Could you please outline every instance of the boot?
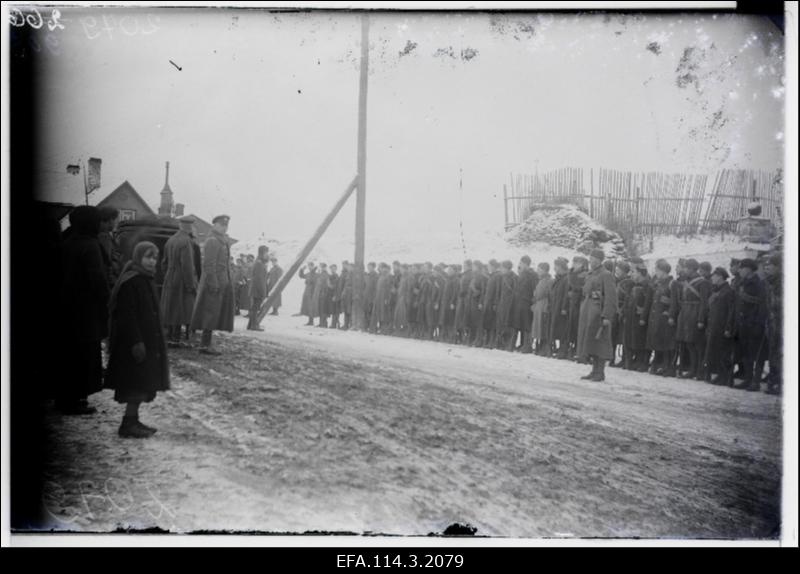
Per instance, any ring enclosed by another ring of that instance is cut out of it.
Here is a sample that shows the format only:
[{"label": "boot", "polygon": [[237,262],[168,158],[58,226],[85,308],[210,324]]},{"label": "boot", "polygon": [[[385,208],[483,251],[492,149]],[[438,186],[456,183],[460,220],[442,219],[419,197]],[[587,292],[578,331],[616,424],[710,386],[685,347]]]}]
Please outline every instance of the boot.
[{"label": "boot", "polygon": [[592,370],[588,374],[581,377],[579,377],[583,380],[592,380],[595,375],[597,371],[596,364],[597,359],[593,358],[591,359],[590,359],[592,363]]},{"label": "boot", "polygon": [[125,438],[148,438],[154,434],[155,429],[149,430],[150,427],[147,427],[138,422],[138,417],[128,416],[124,416],[118,431],[119,436]]},{"label": "boot", "polygon": [[590,379],[592,381],[596,382],[600,382],[605,381],[604,370],[605,361],[598,357],[594,357],[594,363],[595,367],[594,372]]}]

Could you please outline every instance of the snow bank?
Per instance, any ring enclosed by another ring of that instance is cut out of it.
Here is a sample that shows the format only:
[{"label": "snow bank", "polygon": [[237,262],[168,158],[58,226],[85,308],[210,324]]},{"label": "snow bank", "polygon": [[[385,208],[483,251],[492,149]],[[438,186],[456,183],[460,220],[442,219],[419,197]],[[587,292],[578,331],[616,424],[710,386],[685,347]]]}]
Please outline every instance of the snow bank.
[{"label": "snow bank", "polygon": [[539,242],[568,248],[586,254],[597,248],[602,249],[607,257],[620,257],[626,254],[624,242],[620,235],[604,227],[574,205],[564,204],[557,205],[539,204],[533,206],[533,211],[526,221],[510,231],[506,240],[513,245],[525,246],[535,242]]}]

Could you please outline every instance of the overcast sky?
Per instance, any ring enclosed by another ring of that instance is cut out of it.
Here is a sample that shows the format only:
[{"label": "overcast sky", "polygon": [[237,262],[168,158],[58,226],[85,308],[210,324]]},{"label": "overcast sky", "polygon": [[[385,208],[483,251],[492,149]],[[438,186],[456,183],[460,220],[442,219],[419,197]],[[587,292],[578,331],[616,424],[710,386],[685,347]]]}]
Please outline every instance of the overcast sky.
[{"label": "overcast sky", "polygon": [[[511,174],[568,166],[709,173],[720,167],[777,168],[783,163],[783,36],[769,21],[755,17],[664,15],[640,18],[602,15],[375,14],[371,15],[368,132],[367,228],[368,236],[450,229],[456,242],[461,218],[466,233],[503,228],[502,187]],[[171,163],[170,183],[176,200],[207,220],[219,212],[231,215],[230,235],[241,238],[310,235],[355,174],[360,20],[349,13],[279,14],[253,10],[63,9],[64,28],[42,38],[43,130],[41,198],[82,203],[82,178],[66,175],[66,165],[92,156],[103,159],[102,188],[92,196],[95,203],[127,179],[155,209],[164,181],[164,161]],[[332,233],[345,233],[353,228],[354,197],[333,226]],[[459,170],[463,170],[463,192],[459,192]]]}]

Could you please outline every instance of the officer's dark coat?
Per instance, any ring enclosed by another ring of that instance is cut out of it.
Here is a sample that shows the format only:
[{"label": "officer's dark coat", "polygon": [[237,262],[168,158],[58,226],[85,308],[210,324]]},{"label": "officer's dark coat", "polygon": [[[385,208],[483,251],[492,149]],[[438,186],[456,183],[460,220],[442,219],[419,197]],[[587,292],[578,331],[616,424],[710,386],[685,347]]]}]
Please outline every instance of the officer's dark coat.
[{"label": "officer's dark coat", "polygon": [[577,343],[580,309],[583,296],[583,289],[588,272],[584,270],[578,272],[571,270],[568,276],[568,280],[569,286],[568,291],[569,301],[569,339],[570,343]]},{"label": "officer's dark coat", "polygon": [[[283,272],[282,268],[278,265],[272,265],[267,276],[267,294],[271,294],[282,276]],[[272,307],[277,310],[282,305],[282,295],[280,292],[274,301]]]},{"label": "officer's dark coat", "polygon": [[375,293],[372,311],[371,324],[373,328],[381,324],[384,328],[392,323],[393,318],[392,301],[392,292],[394,281],[393,276],[387,273],[379,275],[375,283]]},{"label": "officer's dark coat", "polygon": [[380,275],[374,271],[365,273],[364,278],[364,304],[365,314],[370,317],[374,307],[377,284]]},{"label": "officer's dark coat", "polygon": [[459,278],[456,274],[447,277],[441,298],[440,305],[439,326],[447,328],[455,326],[455,320],[459,288]]},{"label": "officer's dark coat", "polygon": [[311,317],[320,317],[330,315],[329,303],[331,287],[330,280],[330,276],[327,270],[317,272],[311,307]]},{"label": "officer's dark coat", "polygon": [[595,356],[604,360],[611,359],[613,355],[610,329],[606,327],[601,328],[603,319],[612,320],[617,310],[616,286],[612,275],[601,265],[588,273],[583,289],[583,301],[581,305],[578,332],[577,352],[580,357]]},{"label": "officer's dark coat", "polygon": [[612,322],[612,340],[614,345],[624,344],[623,326],[625,313],[627,308],[628,300],[635,282],[629,277],[624,277],[616,282],[617,290],[617,298],[618,312],[615,318]]}]

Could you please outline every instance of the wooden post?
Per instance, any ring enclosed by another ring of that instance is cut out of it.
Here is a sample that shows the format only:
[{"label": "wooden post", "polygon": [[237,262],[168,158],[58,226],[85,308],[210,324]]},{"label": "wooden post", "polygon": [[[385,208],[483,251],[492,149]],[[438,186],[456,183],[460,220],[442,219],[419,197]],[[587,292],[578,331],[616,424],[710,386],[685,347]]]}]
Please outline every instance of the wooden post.
[{"label": "wooden post", "polygon": [[509,229],[508,228],[508,197],[507,188],[505,184],[503,185],[504,201],[505,223],[505,230]]},{"label": "wooden post", "polygon": [[363,296],[364,287],[365,253],[365,210],[366,188],[366,161],[367,113],[368,67],[369,59],[369,16],[365,13],[362,17],[361,44],[361,61],[359,81],[358,122],[358,148],[357,152],[358,174],[358,179],[356,199],[355,260],[355,266],[353,278],[353,300],[352,304],[353,322],[357,329],[366,329]]},{"label": "wooden post", "polygon": [[319,226],[311,238],[303,248],[294,262],[282,276],[272,291],[260,307],[257,318],[257,324],[261,323],[275,300],[304,262],[330,224],[339,212],[357,186],[358,176],[356,176],[349,185],[331,210]]}]

